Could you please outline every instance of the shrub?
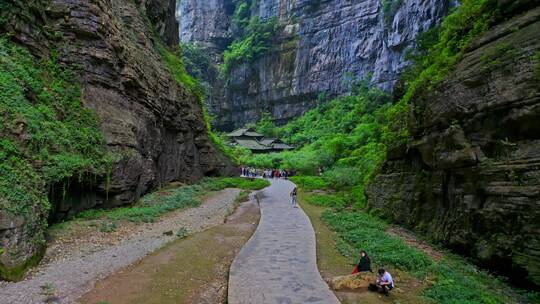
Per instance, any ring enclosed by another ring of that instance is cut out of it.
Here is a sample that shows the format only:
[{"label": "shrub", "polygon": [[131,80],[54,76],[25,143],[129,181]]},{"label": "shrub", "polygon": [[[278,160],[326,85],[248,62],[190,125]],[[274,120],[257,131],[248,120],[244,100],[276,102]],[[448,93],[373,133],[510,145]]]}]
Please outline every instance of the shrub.
[{"label": "shrub", "polygon": [[200,85],[198,81],[189,74],[187,72],[181,58],[180,47],[175,50],[171,50],[166,46],[158,39],[155,39],[156,50],[157,49],[169,70],[170,73],[176,82],[188,90],[196,96],[197,96],[202,105],[203,100],[205,95],[205,91]]},{"label": "shrub", "polygon": [[314,194],[308,193],[304,195],[305,201],[310,204],[318,206],[330,207],[340,209],[346,207],[347,203],[343,195],[337,194]]},{"label": "shrub", "polygon": [[208,178],[204,179],[201,185],[205,189],[216,191],[221,190],[227,188],[237,188],[245,190],[259,190],[269,186],[270,184],[269,182],[263,179],[252,179],[236,177],[230,177],[228,178]]},{"label": "shrub", "polygon": [[[98,119],[92,111],[83,107],[80,100],[80,89],[74,72],[56,62],[56,54],[52,52],[51,57],[43,59],[34,58],[27,50],[11,42],[6,38],[0,37],[0,209],[19,215],[30,216],[30,210],[45,211],[50,209],[45,186],[64,182],[71,178],[95,180],[97,176],[106,174],[112,163],[112,157],[107,153],[104,138],[100,130]],[[44,217],[41,224],[46,225]]]},{"label": "shrub", "polygon": [[259,58],[270,49],[274,36],[277,32],[278,28],[278,24],[275,18],[263,22],[256,16],[250,19],[245,31],[240,39],[235,40],[225,51],[223,55],[224,62],[221,68],[224,74],[228,74],[233,66],[239,64],[253,61]]},{"label": "shrub", "polygon": [[291,179],[290,180],[303,190],[309,191],[311,190],[328,189],[328,185],[326,181],[321,177],[311,176],[293,176],[289,178]]},{"label": "shrub", "polygon": [[175,210],[198,206],[200,203],[199,197],[207,191],[216,191],[228,188],[238,188],[246,190],[256,190],[261,189],[270,185],[268,181],[261,179],[229,178],[206,178],[199,184],[187,186],[182,186],[170,188],[165,188],[149,194],[143,197],[133,207],[123,207],[107,210],[102,210],[93,209],[84,211],[76,215],[75,218],[86,219],[95,219],[106,218],[113,221],[122,220],[126,220],[134,222],[152,222],[157,218],[166,213]]}]

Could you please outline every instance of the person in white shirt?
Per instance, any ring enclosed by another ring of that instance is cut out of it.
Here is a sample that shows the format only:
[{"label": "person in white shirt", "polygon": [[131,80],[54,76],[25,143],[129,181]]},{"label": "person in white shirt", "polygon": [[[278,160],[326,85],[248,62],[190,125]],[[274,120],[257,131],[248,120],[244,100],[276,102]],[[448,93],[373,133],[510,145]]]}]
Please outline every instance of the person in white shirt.
[{"label": "person in white shirt", "polygon": [[394,287],[394,283],[391,274],[386,271],[382,268],[378,269],[378,274],[376,282],[377,287],[381,290],[381,292],[387,296],[389,296],[389,291],[393,289]]}]

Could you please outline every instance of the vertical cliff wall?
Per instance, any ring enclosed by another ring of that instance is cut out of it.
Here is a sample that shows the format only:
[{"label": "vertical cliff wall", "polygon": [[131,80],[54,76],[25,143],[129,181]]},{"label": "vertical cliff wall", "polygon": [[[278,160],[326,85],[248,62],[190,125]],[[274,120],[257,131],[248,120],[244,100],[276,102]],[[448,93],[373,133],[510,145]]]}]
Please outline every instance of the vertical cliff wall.
[{"label": "vertical cliff wall", "polygon": [[[230,129],[249,122],[257,121],[262,112],[269,111],[278,122],[284,122],[303,113],[314,105],[320,92],[332,96],[349,92],[353,81],[370,78],[372,83],[390,91],[407,64],[405,56],[408,49],[413,47],[417,34],[437,24],[448,11],[451,4],[449,0],[405,0],[401,1],[373,0],[352,1],[346,0],[262,0],[255,3],[250,10],[264,21],[276,17],[282,25],[271,48],[266,54],[254,61],[233,67],[226,79],[213,85],[221,88],[214,90],[208,101],[211,112],[217,115],[217,126],[222,129]],[[219,55],[234,37],[231,21],[236,1],[230,0],[201,1],[197,0],[182,0],[178,6],[181,41],[198,43]]]},{"label": "vertical cliff wall", "polygon": [[528,281],[540,285],[540,48],[540,7],[522,15],[495,27],[472,44],[447,80],[434,91],[417,94],[412,100],[412,141],[409,146],[390,151],[387,161],[373,180],[367,192],[370,207],[379,209],[385,216],[419,231],[465,255],[475,258],[478,262],[513,278],[521,285]]},{"label": "vertical cliff wall", "polygon": [[[109,207],[133,202],[147,192],[171,181],[195,181],[206,175],[228,174],[232,173],[232,163],[216,149],[208,136],[200,102],[190,91],[173,79],[170,69],[158,51],[161,41],[175,47],[178,41],[178,26],[175,16],[175,0],[150,0],[142,1],[120,0],[44,0],[40,1],[13,1],[2,6],[0,33],[8,33],[11,40],[30,50],[37,60],[56,52],[60,64],[72,68],[80,81],[82,104],[97,114],[107,147],[115,159],[108,175],[98,176],[90,183],[81,181],[80,177],[67,178],[61,185],[35,185],[46,199],[48,189],[60,189],[50,195],[54,215],[62,217],[84,209],[100,206]],[[19,275],[29,261],[34,261],[43,247],[43,218],[47,218],[47,208],[39,207],[20,215],[0,209],[0,275],[17,272],[15,276]],[[39,164],[32,164],[39,174]]]}]

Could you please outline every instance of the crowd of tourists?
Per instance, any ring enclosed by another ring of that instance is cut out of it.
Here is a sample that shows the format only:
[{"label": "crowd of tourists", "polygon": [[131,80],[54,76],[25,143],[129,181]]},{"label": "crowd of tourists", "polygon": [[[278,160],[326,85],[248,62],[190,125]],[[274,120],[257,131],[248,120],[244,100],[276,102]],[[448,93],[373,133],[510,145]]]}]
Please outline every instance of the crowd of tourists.
[{"label": "crowd of tourists", "polygon": [[248,177],[255,178],[259,177],[266,178],[282,178],[287,179],[288,177],[293,175],[293,172],[289,170],[279,169],[264,169],[248,167],[241,167],[241,176],[244,177]]}]

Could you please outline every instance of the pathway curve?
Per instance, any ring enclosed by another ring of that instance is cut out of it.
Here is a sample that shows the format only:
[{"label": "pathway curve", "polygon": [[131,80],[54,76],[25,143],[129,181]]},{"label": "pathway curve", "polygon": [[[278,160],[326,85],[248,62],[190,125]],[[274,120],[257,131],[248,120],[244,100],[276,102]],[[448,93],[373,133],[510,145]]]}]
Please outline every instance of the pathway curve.
[{"label": "pathway curve", "polygon": [[260,192],[260,201],[261,217],[258,228],[252,237],[246,244],[235,259],[230,269],[228,299],[228,304],[292,304],[309,303],[338,304],[338,300],[321,277],[318,270],[316,260],[316,243],[314,230],[306,214],[299,208],[293,208],[290,203],[289,194],[295,184],[285,180],[273,180],[271,186]]}]

